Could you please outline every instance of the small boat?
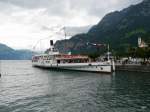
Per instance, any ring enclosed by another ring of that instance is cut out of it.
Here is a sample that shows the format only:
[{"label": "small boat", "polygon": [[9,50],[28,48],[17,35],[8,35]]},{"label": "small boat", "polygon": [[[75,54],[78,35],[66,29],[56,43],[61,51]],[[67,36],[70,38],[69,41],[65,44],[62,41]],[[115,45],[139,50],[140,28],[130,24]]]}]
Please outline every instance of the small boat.
[{"label": "small boat", "polygon": [[50,43],[50,47],[45,53],[38,55],[33,56],[32,59],[32,65],[35,67],[45,68],[50,69],[54,69],[59,70],[57,69],[64,70],[71,70],[76,71],[93,72],[97,72],[108,73],[112,73],[114,68],[111,60],[109,58],[108,60],[103,62],[99,61],[93,61],[87,56],[83,55],[79,55],[65,54],[59,53],[59,51],[54,48],[53,42],[51,39]]}]

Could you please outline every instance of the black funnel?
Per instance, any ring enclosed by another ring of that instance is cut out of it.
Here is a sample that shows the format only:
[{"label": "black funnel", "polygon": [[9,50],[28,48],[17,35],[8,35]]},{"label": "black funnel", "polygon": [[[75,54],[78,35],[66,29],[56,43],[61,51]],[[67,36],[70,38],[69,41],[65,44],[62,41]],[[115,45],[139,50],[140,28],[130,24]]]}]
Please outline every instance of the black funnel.
[{"label": "black funnel", "polygon": [[53,40],[50,40],[50,46],[53,46],[54,45]]}]

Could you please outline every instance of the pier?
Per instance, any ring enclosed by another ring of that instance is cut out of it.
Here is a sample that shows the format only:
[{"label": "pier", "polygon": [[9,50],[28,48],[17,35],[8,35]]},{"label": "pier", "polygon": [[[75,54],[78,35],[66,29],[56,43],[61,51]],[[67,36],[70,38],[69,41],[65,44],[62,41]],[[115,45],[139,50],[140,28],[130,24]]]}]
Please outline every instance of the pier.
[{"label": "pier", "polygon": [[123,71],[136,72],[145,72],[150,73],[150,65],[146,65],[134,64],[124,64],[126,65],[120,64],[116,64],[116,71]]}]

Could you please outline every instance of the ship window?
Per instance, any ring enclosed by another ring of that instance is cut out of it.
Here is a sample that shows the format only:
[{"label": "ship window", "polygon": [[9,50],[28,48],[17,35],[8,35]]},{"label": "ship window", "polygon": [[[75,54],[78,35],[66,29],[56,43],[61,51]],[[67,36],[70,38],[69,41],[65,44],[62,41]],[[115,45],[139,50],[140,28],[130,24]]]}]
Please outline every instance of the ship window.
[{"label": "ship window", "polygon": [[100,67],[101,70],[103,70],[103,67]]},{"label": "ship window", "polygon": [[57,60],[57,63],[60,64],[60,60]]}]

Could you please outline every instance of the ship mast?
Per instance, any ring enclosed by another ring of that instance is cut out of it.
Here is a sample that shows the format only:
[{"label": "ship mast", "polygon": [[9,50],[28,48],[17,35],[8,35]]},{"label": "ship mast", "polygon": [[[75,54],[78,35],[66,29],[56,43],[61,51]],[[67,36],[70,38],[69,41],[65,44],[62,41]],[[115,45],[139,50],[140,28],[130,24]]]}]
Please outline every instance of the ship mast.
[{"label": "ship mast", "polygon": [[110,56],[109,52],[110,54],[109,50],[110,52],[110,47],[108,43],[108,47],[107,45],[108,49],[108,52],[107,50],[108,54],[107,53],[108,57],[107,57],[109,62],[110,58]]},{"label": "ship mast", "polygon": [[66,43],[66,36],[67,36],[66,32],[66,28],[64,26],[63,30],[64,30],[65,42],[65,50],[67,46]]}]

